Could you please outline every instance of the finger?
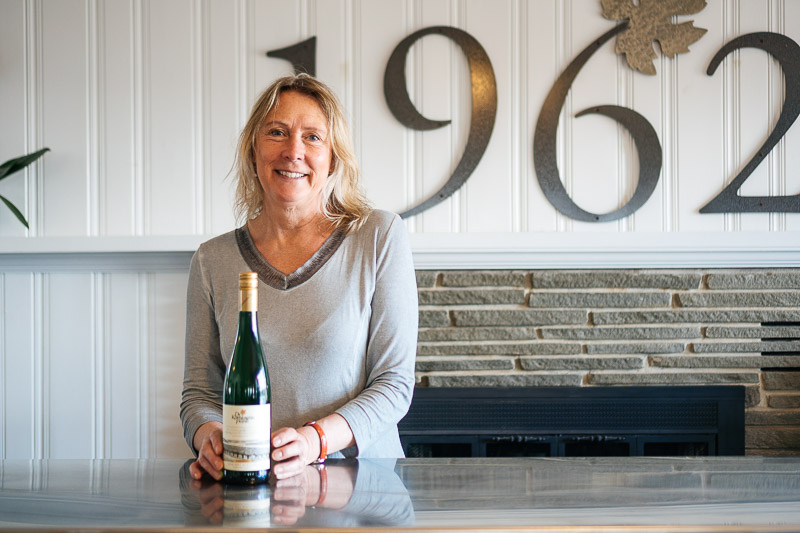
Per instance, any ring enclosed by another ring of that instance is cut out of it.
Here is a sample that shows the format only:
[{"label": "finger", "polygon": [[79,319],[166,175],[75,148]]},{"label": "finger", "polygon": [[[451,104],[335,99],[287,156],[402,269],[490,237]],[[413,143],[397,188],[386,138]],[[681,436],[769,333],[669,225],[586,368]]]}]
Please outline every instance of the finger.
[{"label": "finger", "polygon": [[213,518],[215,515],[220,514],[223,507],[223,502],[221,498],[216,497],[205,504],[201,506],[201,513],[207,518]]},{"label": "finger", "polygon": [[288,513],[286,507],[282,505],[275,505],[271,510],[272,517],[275,523],[286,525],[291,525],[296,524],[297,518]]},{"label": "finger", "polygon": [[304,504],[296,502],[280,502],[272,505],[271,510],[272,514],[280,515],[284,518],[290,517],[295,520],[305,515],[306,511],[306,508]]},{"label": "finger", "polygon": [[277,479],[279,480],[298,475],[302,471],[305,466],[304,462],[299,457],[295,456],[290,459],[283,461],[274,465],[273,470]]},{"label": "finger", "polygon": [[210,494],[213,494],[221,498],[222,498],[223,494],[223,489],[222,485],[218,483],[214,483],[207,489]]},{"label": "finger", "polygon": [[221,477],[221,466],[217,467],[215,462],[210,461],[208,457],[202,454],[198,459],[199,464],[209,475],[215,479],[219,480]]},{"label": "finger", "polygon": [[278,463],[273,464],[272,471],[275,472],[275,478],[279,480],[286,479],[296,476],[300,471],[300,470],[303,465],[298,457],[292,457],[291,459],[287,459]]},{"label": "finger", "polygon": [[218,496],[211,502],[209,506],[213,511],[212,516],[214,515],[221,514],[223,510],[224,504],[224,499]]},{"label": "finger", "polygon": [[203,456],[213,464],[219,465],[216,468],[222,468],[222,449],[218,454],[215,449],[212,442],[208,441],[203,444],[198,455]]},{"label": "finger", "polygon": [[293,477],[276,481],[275,485],[276,489],[286,488],[301,487],[305,486],[307,481],[304,476],[293,476]]},{"label": "finger", "polygon": [[[189,468],[191,477],[197,480],[201,479],[203,473],[203,469],[198,465],[198,461],[196,460],[190,464]],[[199,483],[197,489],[202,485]]]},{"label": "finger", "polygon": [[280,428],[280,429],[272,433],[271,439],[273,447],[276,448],[293,441],[297,439],[297,431],[293,428]]},{"label": "finger", "polygon": [[275,461],[282,461],[289,457],[291,453],[291,447],[288,445],[277,448],[274,448],[272,454],[272,459]]},{"label": "finger", "polygon": [[215,499],[222,497],[222,488],[219,483],[215,483],[200,490],[199,497],[201,504],[207,504]]},{"label": "finger", "polygon": [[211,445],[213,450],[216,455],[222,455],[223,451],[222,435],[220,431],[215,431],[210,437]]},{"label": "finger", "polygon": [[201,480],[204,473],[207,473],[211,476],[219,479],[219,477],[215,476],[215,472],[219,472],[210,464],[209,464],[205,457],[201,455],[197,460],[190,465],[190,473],[192,477],[196,480]]},{"label": "finger", "polygon": [[298,438],[285,444],[284,446],[274,449],[272,456],[275,461],[284,461],[296,457],[303,459],[305,456],[308,448],[308,444],[306,440],[302,438]]},{"label": "finger", "polygon": [[291,508],[287,509],[282,506],[276,506],[272,511],[273,516],[273,520],[277,523],[283,525],[293,525],[306,513],[294,513]]},{"label": "finger", "polygon": [[210,443],[205,443],[201,449],[198,459],[200,460],[200,464],[211,474],[214,472],[218,472],[223,468],[224,464],[219,454],[215,453]]},{"label": "finger", "polygon": [[276,487],[274,494],[274,500],[279,502],[290,503],[292,502],[300,504],[305,502],[306,496],[306,491],[300,487],[295,486],[291,487],[284,487],[280,488]]}]

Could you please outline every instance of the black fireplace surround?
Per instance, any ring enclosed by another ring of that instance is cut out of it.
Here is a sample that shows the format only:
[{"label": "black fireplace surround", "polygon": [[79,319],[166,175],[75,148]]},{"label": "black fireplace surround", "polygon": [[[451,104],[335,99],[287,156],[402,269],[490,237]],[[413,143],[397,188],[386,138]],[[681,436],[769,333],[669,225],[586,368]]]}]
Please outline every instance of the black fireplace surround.
[{"label": "black fireplace surround", "polygon": [[399,424],[401,441],[407,457],[513,457],[526,456],[549,457],[588,456],[707,456],[744,454],[744,386],[624,386],[605,387],[416,388],[410,411]]}]

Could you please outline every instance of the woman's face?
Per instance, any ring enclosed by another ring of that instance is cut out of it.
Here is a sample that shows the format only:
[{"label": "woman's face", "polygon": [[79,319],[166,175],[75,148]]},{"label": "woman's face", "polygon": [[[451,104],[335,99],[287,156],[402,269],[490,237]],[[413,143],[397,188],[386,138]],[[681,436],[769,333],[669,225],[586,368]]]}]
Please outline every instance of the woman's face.
[{"label": "woman's face", "polygon": [[258,179],[264,191],[265,211],[271,207],[284,208],[292,207],[319,210],[319,199],[322,188],[331,171],[332,153],[327,119],[314,98],[292,90],[281,93],[279,103],[267,116],[256,138],[254,155]]}]

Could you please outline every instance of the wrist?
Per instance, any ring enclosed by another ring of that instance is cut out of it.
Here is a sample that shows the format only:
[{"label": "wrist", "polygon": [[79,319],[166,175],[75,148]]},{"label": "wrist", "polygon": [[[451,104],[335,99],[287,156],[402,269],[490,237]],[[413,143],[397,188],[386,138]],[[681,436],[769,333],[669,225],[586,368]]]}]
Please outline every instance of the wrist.
[{"label": "wrist", "polygon": [[316,421],[309,421],[303,426],[312,428],[317,435],[319,444],[318,451],[316,458],[312,458],[312,463],[324,463],[327,457],[327,437],[320,424]]},{"label": "wrist", "polygon": [[306,465],[311,464],[315,461],[315,458],[319,456],[319,440],[318,436],[313,428],[304,425],[297,429],[298,433],[301,434],[307,445],[302,457]]}]

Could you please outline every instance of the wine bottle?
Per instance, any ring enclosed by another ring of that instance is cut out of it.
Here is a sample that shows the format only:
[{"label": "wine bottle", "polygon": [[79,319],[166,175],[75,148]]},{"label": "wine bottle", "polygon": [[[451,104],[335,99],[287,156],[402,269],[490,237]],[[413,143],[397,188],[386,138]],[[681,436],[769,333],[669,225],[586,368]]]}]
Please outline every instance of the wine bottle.
[{"label": "wine bottle", "polygon": [[245,484],[263,483],[267,481],[270,467],[270,450],[271,414],[270,410],[271,394],[268,371],[260,341],[257,322],[258,280],[256,272],[240,273],[239,282],[239,315],[237,337],[225,378],[223,391],[223,480],[228,483]]},{"label": "wine bottle", "polygon": [[271,523],[270,506],[271,508],[270,489],[264,485],[227,485],[223,491],[223,525],[229,527],[263,527],[269,527]]}]

